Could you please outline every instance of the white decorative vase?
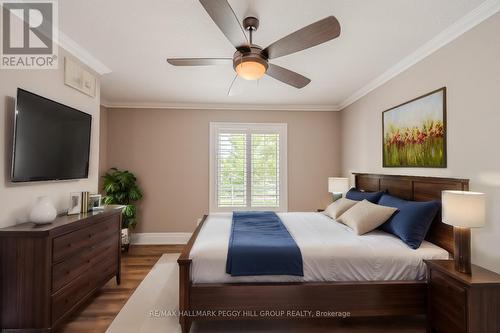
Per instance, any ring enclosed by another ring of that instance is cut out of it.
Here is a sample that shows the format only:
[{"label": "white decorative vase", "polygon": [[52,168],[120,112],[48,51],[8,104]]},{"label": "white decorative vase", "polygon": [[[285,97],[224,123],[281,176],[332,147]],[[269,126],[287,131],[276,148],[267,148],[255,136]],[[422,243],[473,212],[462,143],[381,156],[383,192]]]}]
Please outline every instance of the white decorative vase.
[{"label": "white decorative vase", "polygon": [[55,219],[57,215],[57,211],[49,197],[45,196],[37,197],[37,200],[31,211],[30,216],[30,221],[36,224],[44,224],[51,223]]}]

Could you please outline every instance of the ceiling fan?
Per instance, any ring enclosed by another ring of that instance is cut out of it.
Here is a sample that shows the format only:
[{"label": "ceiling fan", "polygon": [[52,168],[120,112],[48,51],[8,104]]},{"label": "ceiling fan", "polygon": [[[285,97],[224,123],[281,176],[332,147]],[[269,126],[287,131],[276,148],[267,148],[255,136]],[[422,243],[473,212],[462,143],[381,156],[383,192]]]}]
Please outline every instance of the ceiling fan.
[{"label": "ceiling fan", "polygon": [[[258,80],[266,74],[284,83],[299,89],[304,87],[310,83],[310,79],[288,69],[269,63],[269,59],[273,59],[313,47],[338,37],[341,30],[339,22],[334,16],[330,16],[305,27],[273,43],[264,49],[253,43],[253,33],[259,28],[259,20],[254,17],[246,17],[243,21],[243,28],[240,24],[232,8],[226,0],[200,0],[200,2],[215,23],[231,43],[235,46],[236,50],[232,58],[167,58],[168,63],[175,66],[196,66],[227,65],[232,64],[236,74],[229,91],[238,76],[246,80]],[[244,30],[248,31],[248,36]]]}]

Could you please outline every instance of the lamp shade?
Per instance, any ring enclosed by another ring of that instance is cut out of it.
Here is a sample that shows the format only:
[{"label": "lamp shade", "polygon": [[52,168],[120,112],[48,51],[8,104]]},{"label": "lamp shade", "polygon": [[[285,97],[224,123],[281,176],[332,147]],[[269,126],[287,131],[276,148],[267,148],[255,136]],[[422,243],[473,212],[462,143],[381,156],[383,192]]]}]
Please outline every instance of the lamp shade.
[{"label": "lamp shade", "polygon": [[348,178],[330,177],[328,179],[328,191],[331,193],[344,193],[348,191],[349,189],[349,180]]},{"label": "lamp shade", "polygon": [[442,221],[447,224],[459,227],[470,228],[483,226],[485,223],[485,194],[476,192],[460,191],[442,191]]}]

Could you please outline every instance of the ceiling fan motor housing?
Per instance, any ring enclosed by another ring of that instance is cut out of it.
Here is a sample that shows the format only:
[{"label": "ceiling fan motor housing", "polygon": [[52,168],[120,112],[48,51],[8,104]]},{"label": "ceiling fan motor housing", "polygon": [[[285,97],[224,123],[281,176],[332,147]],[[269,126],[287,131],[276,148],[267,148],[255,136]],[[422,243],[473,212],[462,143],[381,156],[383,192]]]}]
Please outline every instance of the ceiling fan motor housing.
[{"label": "ceiling fan motor housing", "polygon": [[258,46],[254,45],[248,49],[237,50],[233,56],[233,68],[236,69],[236,67],[242,63],[247,62],[257,62],[263,65],[267,71],[268,66],[268,62],[267,58],[262,55],[262,48]]}]

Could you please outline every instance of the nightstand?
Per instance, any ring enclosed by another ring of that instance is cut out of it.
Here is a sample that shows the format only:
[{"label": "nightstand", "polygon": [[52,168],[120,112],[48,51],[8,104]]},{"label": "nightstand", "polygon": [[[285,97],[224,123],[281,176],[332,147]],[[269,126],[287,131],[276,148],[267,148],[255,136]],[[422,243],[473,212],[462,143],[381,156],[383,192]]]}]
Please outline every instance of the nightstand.
[{"label": "nightstand", "polygon": [[453,260],[426,260],[428,277],[428,333],[489,333],[500,332],[500,275],[473,264],[471,275],[461,273],[455,270]]}]

